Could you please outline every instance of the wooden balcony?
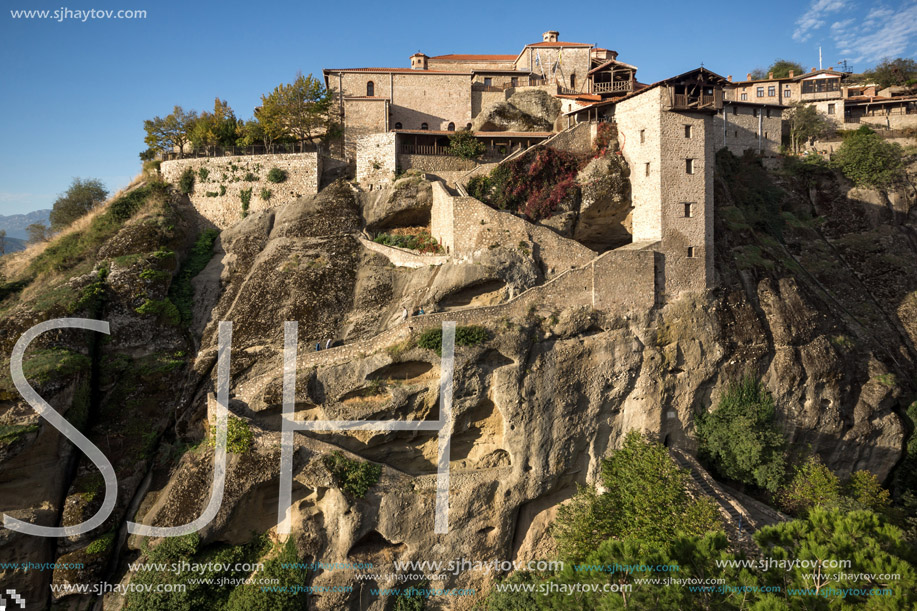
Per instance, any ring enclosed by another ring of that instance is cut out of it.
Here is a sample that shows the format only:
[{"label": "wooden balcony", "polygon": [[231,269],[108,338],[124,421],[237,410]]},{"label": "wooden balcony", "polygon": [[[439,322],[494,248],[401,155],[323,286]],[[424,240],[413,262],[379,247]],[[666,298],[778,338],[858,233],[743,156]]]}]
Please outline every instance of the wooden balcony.
[{"label": "wooden balcony", "polygon": [[593,93],[597,94],[610,93],[627,93],[633,91],[633,85],[632,81],[617,81],[615,82],[593,83]]},{"label": "wooden balcony", "polygon": [[720,89],[714,89],[712,94],[701,94],[697,95],[679,94],[671,93],[671,108],[677,110],[708,109],[718,109],[722,108],[723,102],[723,91]]}]

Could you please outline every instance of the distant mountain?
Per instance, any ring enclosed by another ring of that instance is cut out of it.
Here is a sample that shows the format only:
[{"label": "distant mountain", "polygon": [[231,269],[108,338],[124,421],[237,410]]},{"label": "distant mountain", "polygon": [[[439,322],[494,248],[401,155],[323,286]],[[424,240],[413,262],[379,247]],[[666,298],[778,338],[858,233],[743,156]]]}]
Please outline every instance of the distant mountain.
[{"label": "distant mountain", "polygon": [[47,225],[49,222],[50,209],[43,209],[24,214],[8,215],[9,216],[0,215],[0,230],[5,230],[8,237],[24,240],[28,238],[26,227],[31,224],[36,223],[43,223]]},{"label": "distant mountain", "polygon": [[18,251],[24,250],[26,246],[26,241],[22,239],[6,237],[4,239],[3,250],[3,254]]}]

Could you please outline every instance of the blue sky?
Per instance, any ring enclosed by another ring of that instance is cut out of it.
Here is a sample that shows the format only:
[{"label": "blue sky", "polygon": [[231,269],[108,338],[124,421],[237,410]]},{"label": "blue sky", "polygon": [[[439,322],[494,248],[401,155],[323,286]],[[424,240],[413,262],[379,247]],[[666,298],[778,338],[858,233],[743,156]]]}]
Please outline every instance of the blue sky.
[{"label": "blue sky", "polygon": [[[815,67],[821,45],[826,68],[844,58],[860,71],[886,56],[917,57],[917,0],[866,2],[843,0],[774,1],[766,3],[714,2],[651,2],[577,3],[526,1],[368,2],[182,2],[138,0],[58,0],[8,0],[0,17],[0,126],[0,214],[13,214],[48,207],[74,176],[100,178],[112,191],[126,184],[139,170],[138,152],[144,149],[142,120],[168,113],[175,104],[194,109],[211,109],[215,95],[227,100],[240,118],[249,118],[261,94],[293,79],[297,71],[320,74],[322,67],[409,66],[408,57],[418,49],[430,55],[450,53],[514,53],[549,29],[560,30],[562,40],[594,43],[619,51],[621,60],[639,66],[638,79],[650,82],[703,65],[721,74],[740,76],[781,56]],[[146,19],[65,19],[13,19],[11,9],[147,10]]]}]

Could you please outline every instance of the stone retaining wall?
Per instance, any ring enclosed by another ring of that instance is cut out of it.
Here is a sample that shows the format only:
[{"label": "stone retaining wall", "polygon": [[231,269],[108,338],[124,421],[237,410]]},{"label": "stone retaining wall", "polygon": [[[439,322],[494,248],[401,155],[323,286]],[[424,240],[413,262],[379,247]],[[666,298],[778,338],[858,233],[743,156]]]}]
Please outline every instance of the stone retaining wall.
[{"label": "stone retaining wall", "polygon": [[377,243],[362,237],[358,238],[365,248],[383,255],[394,265],[398,267],[418,268],[430,265],[440,265],[448,261],[449,257],[445,255],[423,255],[404,249],[385,245]]},{"label": "stone retaining wall", "polygon": [[[177,184],[181,175],[189,168],[196,174],[193,192],[189,196],[193,207],[206,219],[221,230],[243,219],[242,192],[251,189],[251,195],[248,209],[249,213],[267,209],[278,208],[301,196],[317,194],[323,169],[321,155],[316,152],[303,153],[183,159],[162,162],[160,169],[163,178],[170,183]],[[267,181],[267,173],[275,167],[287,172],[287,179],[281,183],[271,183]],[[264,189],[271,191],[268,200],[261,197]],[[252,177],[257,179],[253,181],[245,180]]]},{"label": "stone retaining wall", "polygon": [[496,305],[433,313],[411,318],[367,340],[332,348],[327,351],[301,353],[298,360],[298,368],[329,366],[350,361],[371,354],[408,339],[413,334],[440,325],[445,321],[454,321],[461,326],[476,324],[492,327],[499,318],[525,316],[533,309],[543,312],[578,306],[594,308],[612,314],[643,313],[655,306],[654,251],[625,248],[605,253],[579,268],[567,271],[545,284],[528,289],[509,301]]}]

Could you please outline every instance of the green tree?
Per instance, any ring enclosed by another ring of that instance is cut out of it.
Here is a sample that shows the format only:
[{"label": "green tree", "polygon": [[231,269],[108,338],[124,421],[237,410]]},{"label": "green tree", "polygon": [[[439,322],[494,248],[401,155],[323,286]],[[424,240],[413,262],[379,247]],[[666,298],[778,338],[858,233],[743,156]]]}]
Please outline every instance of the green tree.
[{"label": "green tree", "polygon": [[313,142],[317,138],[325,135],[332,123],[331,111],[333,103],[333,94],[321,82],[310,75],[304,77],[300,72],[292,84],[279,84],[270,94],[262,96],[262,104],[258,112],[258,119],[262,124],[266,133],[274,140],[285,137],[301,142],[306,141]]},{"label": "green tree", "polygon": [[486,150],[486,145],[475,137],[473,133],[469,130],[460,130],[449,136],[449,147],[450,153],[463,159],[475,159],[483,155]]},{"label": "green tree", "polygon": [[74,178],[70,186],[65,193],[58,197],[53,204],[49,219],[52,230],[57,231],[69,225],[86,214],[105,200],[109,194],[100,180],[96,179],[86,179]]},{"label": "green tree", "polygon": [[749,73],[751,80],[762,80],[767,78],[767,71],[762,68],[755,68]]},{"label": "green tree", "polygon": [[917,61],[910,58],[885,58],[871,70],[865,72],[864,76],[868,81],[876,84],[883,88],[893,86],[898,86],[911,85],[917,82]]},{"label": "green tree", "polygon": [[228,146],[234,146],[239,135],[239,124],[232,110],[226,101],[216,97],[214,104],[214,109],[212,113],[204,111],[195,122],[191,132],[191,142],[195,147]]},{"label": "green tree", "polygon": [[800,63],[784,59],[776,59],[772,65],[768,68],[767,72],[773,74],[773,78],[788,78],[790,70],[794,71],[794,76],[798,76],[804,73],[806,71]]},{"label": "green tree", "polygon": [[269,148],[273,139],[269,135],[265,130],[263,123],[257,118],[246,120],[239,128],[239,134],[235,145],[245,147],[257,144],[263,144],[265,148]]},{"label": "green tree", "polygon": [[28,236],[27,241],[28,244],[35,244],[49,240],[50,229],[45,224],[41,223],[32,223],[25,228]]},{"label": "green tree", "polygon": [[747,377],[740,381],[729,384],[723,393],[715,410],[697,417],[696,429],[700,444],[700,452],[703,457],[712,462],[716,471],[722,476],[773,491],[777,490],[783,477],[785,468],[784,449],[784,437],[775,425],[775,407],[771,395],[757,380]]},{"label": "green tree", "polygon": [[817,456],[811,456],[801,465],[797,468],[792,480],[780,493],[778,497],[782,507],[787,511],[795,515],[805,515],[814,507],[838,507],[841,499],[841,487],[839,479]]},{"label": "green tree", "polygon": [[180,106],[176,105],[171,113],[162,118],[158,116],[144,122],[144,128],[146,135],[144,142],[153,150],[163,152],[172,152],[177,151],[180,157],[183,155],[185,147],[190,142],[198,117],[197,111],[186,111]]},{"label": "green tree", "polygon": [[887,188],[902,180],[904,155],[902,147],[898,144],[887,141],[867,126],[863,125],[855,131],[847,135],[832,158],[832,163],[842,171],[845,176],[858,185],[879,188]]},{"label": "green tree", "polygon": [[291,611],[308,608],[308,595],[302,585],[306,583],[308,576],[308,569],[294,567],[302,562],[295,547],[294,541],[291,537],[280,548],[280,553],[264,563],[264,568],[254,575],[255,580],[264,579],[274,585],[268,591],[262,585],[248,584],[236,587],[230,595],[225,607],[225,611]]},{"label": "green tree", "polygon": [[[791,569],[777,568],[765,571],[762,576],[766,584],[779,586],[791,607],[816,610],[841,608],[894,609],[912,609],[917,603],[917,574],[907,559],[910,550],[901,530],[887,523],[877,514],[867,511],[848,512],[840,509],[814,508],[806,518],[762,528],[753,536],[763,556],[778,562],[795,562],[800,564]],[[866,591],[872,588],[889,588],[892,594],[885,596],[859,596],[849,593],[850,588]],[[821,596],[792,597],[788,591],[791,587],[817,591]],[[834,561],[850,561],[850,566],[840,568],[826,564]],[[881,579],[881,575],[900,574],[900,580]],[[848,588],[848,594],[843,598],[830,593]]]},{"label": "green tree", "polygon": [[798,153],[800,145],[810,140],[827,135],[831,130],[831,122],[813,106],[800,102],[794,102],[786,113],[786,121],[789,127],[790,137],[794,153]]},{"label": "green tree", "polygon": [[666,545],[682,534],[701,535],[721,528],[715,505],[708,499],[692,499],[686,489],[689,476],[687,471],[678,467],[663,445],[645,440],[640,433],[633,431],[626,436],[623,446],[602,463],[601,482],[606,491],[601,494],[581,490],[568,507],[560,509],[553,530],[562,558],[581,561],[598,541],[610,538],[631,539],[645,544]]}]

